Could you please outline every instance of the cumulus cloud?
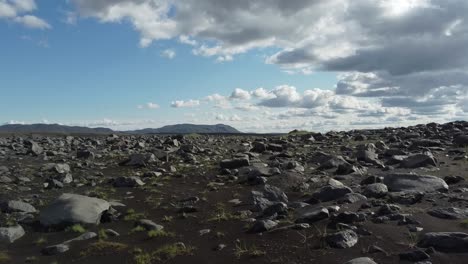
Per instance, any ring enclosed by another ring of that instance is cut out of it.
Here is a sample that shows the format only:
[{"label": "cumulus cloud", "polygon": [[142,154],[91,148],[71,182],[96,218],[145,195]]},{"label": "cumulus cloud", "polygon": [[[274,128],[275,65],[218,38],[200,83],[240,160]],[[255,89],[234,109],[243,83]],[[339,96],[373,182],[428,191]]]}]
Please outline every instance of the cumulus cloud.
[{"label": "cumulus cloud", "polygon": [[37,6],[34,0],[0,0],[0,19],[4,18],[29,28],[36,29],[50,29],[51,25],[44,20],[36,16],[29,14],[24,13],[29,13],[37,9]]},{"label": "cumulus cloud", "polygon": [[245,90],[239,88],[235,88],[230,97],[231,99],[248,100],[252,97],[251,96],[249,92]]},{"label": "cumulus cloud", "polygon": [[183,101],[185,100],[180,100],[174,101],[171,103],[171,107],[176,108],[186,108],[195,107],[200,105],[200,101],[199,100],[195,100],[189,99],[191,100]]},{"label": "cumulus cloud", "polygon": [[[324,117],[342,116],[347,118],[358,117],[354,124],[364,124],[368,122],[383,123],[398,120],[404,115],[406,119],[415,118],[451,118],[467,111],[468,63],[468,1],[462,0],[337,0],[317,1],[303,0],[293,1],[271,0],[248,1],[190,0],[71,0],[80,16],[95,18],[103,23],[129,22],[140,35],[140,46],[146,47],[159,40],[174,39],[191,47],[194,55],[212,58],[219,62],[233,61],[237,55],[262,48],[267,55],[265,62],[276,65],[283,71],[290,74],[309,74],[322,71],[339,73],[335,91],[314,89],[301,91],[290,85],[279,86],[270,90],[259,88],[251,91],[236,89],[229,95],[213,95],[200,100],[224,109],[248,110],[250,106],[272,109],[290,108],[305,115],[319,114]],[[0,0],[0,17],[14,18],[20,10],[14,1]],[[172,102],[172,107],[192,107],[201,104],[198,100]]]},{"label": "cumulus cloud", "polygon": [[[287,73],[310,74],[315,71],[334,71],[354,75],[354,83],[349,83],[351,76],[346,77],[337,84],[337,93],[361,96],[399,96],[403,93],[412,94],[423,94],[442,86],[467,85],[468,73],[468,2],[464,0],[378,0],[281,1],[277,0],[242,1],[194,0],[177,1],[173,0],[72,0],[80,16],[93,17],[104,23],[129,21],[140,34],[140,45],[145,47],[158,40],[176,38],[182,43],[192,46],[194,55],[212,57],[221,62],[233,60],[236,55],[256,49],[272,47],[279,51],[267,57],[266,62],[278,65]],[[427,86],[431,80],[436,81]]]}]

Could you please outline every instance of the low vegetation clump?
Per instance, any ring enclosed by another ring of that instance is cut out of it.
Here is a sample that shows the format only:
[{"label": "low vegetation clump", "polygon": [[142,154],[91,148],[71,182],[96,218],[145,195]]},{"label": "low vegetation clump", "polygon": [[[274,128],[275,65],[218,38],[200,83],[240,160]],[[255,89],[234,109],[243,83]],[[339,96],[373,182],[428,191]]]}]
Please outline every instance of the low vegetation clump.
[{"label": "low vegetation clump", "polygon": [[149,230],[147,234],[149,238],[169,237],[174,237],[175,235],[174,233],[165,231],[163,230]]},{"label": "low vegetation clump", "polygon": [[135,263],[140,264],[147,264],[155,262],[166,261],[173,259],[178,256],[184,256],[193,254],[195,248],[191,246],[187,246],[183,243],[179,242],[177,243],[169,244],[161,247],[152,252],[147,252],[140,250],[136,250],[134,258]]},{"label": "low vegetation clump", "polygon": [[125,216],[124,215],[124,220],[127,221],[136,221],[145,218],[145,214],[141,213],[135,213],[137,212],[133,209],[128,209]]},{"label": "low vegetation clump", "polygon": [[465,219],[461,221],[460,224],[461,227],[466,228],[468,229],[468,219]]},{"label": "low vegetation clump", "polygon": [[47,239],[43,237],[41,237],[37,239],[34,243],[35,245],[39,246],[43,245],[47,243]]},{"label": "low vegetation clump", "polygon": [[79,224],[75,224],[67,228],[67,231],[70,232],[79,233],[81,234],[86,232],[86,229],[82,226]]},{"label": "low vegetation clump", "polygon": [[233,220],[239,220],[242,218],[241,215],[236,215],[226,211],[225,205],[221,203],[218,203],[215,209],[215,213],[209,218],[208,219],[209,222],[214,221],[219,222]]},{"label": "low vegetation clump", "polygon": [[239,259],[243,256],[256,257],[258,257],[266,255],[266,252],[257,248],[255,245],[249,247],[245,244],[247,243],[237,242],[235,246],[234,254],[235,254],[238,259]]},{"label": "low vegetation clump", "polygon": [[3,251],[0,251],[0,263],[10,263],[11,259],[7,252]]},{"label": "low vegetation clump", "polygon": [[112,254],[117,252],[121,252],[127,249],[128,245],[122,243],[105,241],[104,240],[100,240],[91,244],[83,251],[82,251],[80,255],[84,257],[87,256],[95,256]]}]

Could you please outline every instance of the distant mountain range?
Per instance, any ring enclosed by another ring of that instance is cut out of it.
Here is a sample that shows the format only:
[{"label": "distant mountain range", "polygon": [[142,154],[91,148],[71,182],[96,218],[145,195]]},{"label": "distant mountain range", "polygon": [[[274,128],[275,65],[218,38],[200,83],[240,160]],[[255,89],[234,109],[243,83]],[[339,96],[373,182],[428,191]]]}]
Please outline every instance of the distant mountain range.
[{"label": "distant mountain range", "polygon": [[191,134],[189,133],[209,134],[224,133],[233,134],[242,133],[234,128],[230,126],[222,124],[210,125],[181,124],[174,125],[170,125],[155,129],[151,128],[141,129],[142,130],[127,131],[131,133],[142,134]]},{"label": "distant mountain range", "polygon": [[25,133],[48,134],[107,134],[118,133],[141,134],[189,134],[193,133],[204,134],[234,134],[243,133],[230,126],[221,124],[211,125],[179,124],[166,126],[159,128],[148,128],[139,130],[127,131],[115,131],[111,129],[102,127],[94,128],[75,126],[68,126],[56,124],[30,124],[26,125],[18,124],[8,124],[0,126],[0,133]]}]

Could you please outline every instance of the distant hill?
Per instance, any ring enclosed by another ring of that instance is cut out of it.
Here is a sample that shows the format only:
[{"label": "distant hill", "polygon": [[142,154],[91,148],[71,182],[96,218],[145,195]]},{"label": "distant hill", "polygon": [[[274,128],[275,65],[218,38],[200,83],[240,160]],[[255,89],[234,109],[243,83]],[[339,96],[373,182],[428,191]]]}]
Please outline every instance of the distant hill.
[{"label": "distant hill", "polygon": [[26,125],[18,124],[8,124],[0,126],[0,133],[33,133],[42,134],[40,133],[47,134],[109,134],[115,132],[111,129],[105,128],[98,127],[100,128],[94,128],[75,126],[68,126],[56,124],[30,124]]},{"label": "distant hill", "polygon": [[210,125],[181,124],[174,125],[170,125],[155,129],[151,128],[144,129],[132,131],[127,131],[131,133],[144,134],[189,134],[193,133],[204,134],[237,134],[241,132],[234,128],[230,126],[222,124]]},{"label": "distant hill", "polygon": [[120,132],[134,134],[189,134],[193,133],[206,134],[206,133],[213,134],[236,134],[241,132],[230,126],[221,124],[213,125],[205,125],[183,124],[171,125],[158,128],[149,128],[131,131],[117,131],[107,128],[94,128],[75,126],[68,126],[56,124],[30,124],[26,125],[18,124],[9,124],[0,126],[0,133],[9,133],[13,134],[17,133],[19,134],[24,133],[47,134],[110,134]]}]

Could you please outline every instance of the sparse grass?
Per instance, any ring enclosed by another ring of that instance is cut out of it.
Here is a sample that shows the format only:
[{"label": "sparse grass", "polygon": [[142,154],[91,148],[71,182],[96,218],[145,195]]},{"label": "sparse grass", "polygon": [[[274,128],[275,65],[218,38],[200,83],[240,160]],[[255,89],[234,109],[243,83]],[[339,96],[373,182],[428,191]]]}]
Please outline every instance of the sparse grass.
[{"label": "sparse grass", "polygon": [[125,216],[124,217],[124,221],[134,221],[139,220],[145,218],[145,214],[141,213],[135,213],[137,212],[133,209],[128,209]]},{"label": "sparse grass", "polygon": [[165,222],[172,222],[174,218],[173,216],[163,216],[162,221]]},{"label": "sparse grass", "polygon": [[106,255],[124,251],[128,248],[128,245],[122,243],[105,241],[104,240],[100,240],[91,244],[79,254],[83,257],[92,256]]},{"label": "sparse grass", "polygon": [[175,235],[174,233],[165,231],[163,230],[151,230],[147,232],[148,237],[151,238],[168,237],[174,237]]},{"label": "sparse grass", "polygon": [[151,264],[153,260],[153,258],[151,254],[147,252],[142,252],[140,249],[140,252],[136,253],[134,256],[134,260],[135,264]]},{"label": "sparse grass", "polygon": [[86,232],[86,229],[82,226],[79,224],[75,224],[71,226],[66,229],[67,233],[68,232],[80,233],[81,234]]},{"label": "sparse grass", "polygon": [[8,254],[8,253],[4,251],[0,251],[0,263],[11,263],[11,258]]},{"label": "sparse grass", "polygon": [[130,235],[131,234],[139,232],[142,232],[146,230],[145,228],[139,225],[135,227],[130,231]]},{"label": "sparse grass", "polygon": [[170,244],[163,246],[152,253],[152,255],[156,257],[157,260],[169,260],[174,258],[178,256],[187,255],[191,255],[195,249],[194,247],[190,246],[186,246],[182,243],[173,243],[175,244]]},{"label": "sparse grass", "polygon": [[112,188],[105,187],[105,188],[101,186],[98,186],[94,188],[93,192],[93,196],[97,197],[98,198],[107,200],[111,197],[109,196],[113,194],[116,192],[116,189]]},{"label": "sparse grass", "polygon": [[33,243],[37,246],[41,246],[47,243],[47,239],[43,237],[40,237]]},{"label": "sparse grass", "polygon": [[461,227],[466,228],[468,229],[468,219],[463,219],[465,220],[462,220],[459,224]]},{"label": "sparse grass", "polygon": [[418,242],[418,234],[415,234],[411,232],[408,232],[407,235],[408,235],[408,239],[407,246],[412,249],[416,247]]},{"label": "sparse grass", "polygon": [[252,257],[258,257],[266,255],[266,252],[257,248],[256,247],[255,245],[248,247],[246,243],[241,243],[243,242],[238,241],[235,245],[234,253],[239,260],[244,255]]},{"label": "sparse grass", "polygon": [[37,261],[37,257],[35,256],[30,256],[32,257],[27,257],[25,260],[25,262],[29,263]]},{"label": "sparse grass", "polygon": [[242,217],[239,215],[235,215],[231,213],[226,211],[225,205],[222,203],[218,203],[216,206],[214,215],[210,217],[209,217],[207,221],[211,222],[212,221],[220,222],[224,221],[235,220],[240,220]]},{"label": "sparse grass", "polygon": [[152,252],[145,252],[139,249],[135,250],[134,253],[135,253],[134,260],[136,264],[149,264],[155,262],[165,261],[170,260],[178,256],[191,255],[195,249],[195,248],[191,246],[187,246],[182,243],[175,243],[171,244],[165,245],[159,248]]},{"label": "sparse grass", "polygon": [[99,240],[106,240],[108,237],[108,235],[107,235],[105,230],[104,229],[100,229],[98,233],[98,236]]}]

